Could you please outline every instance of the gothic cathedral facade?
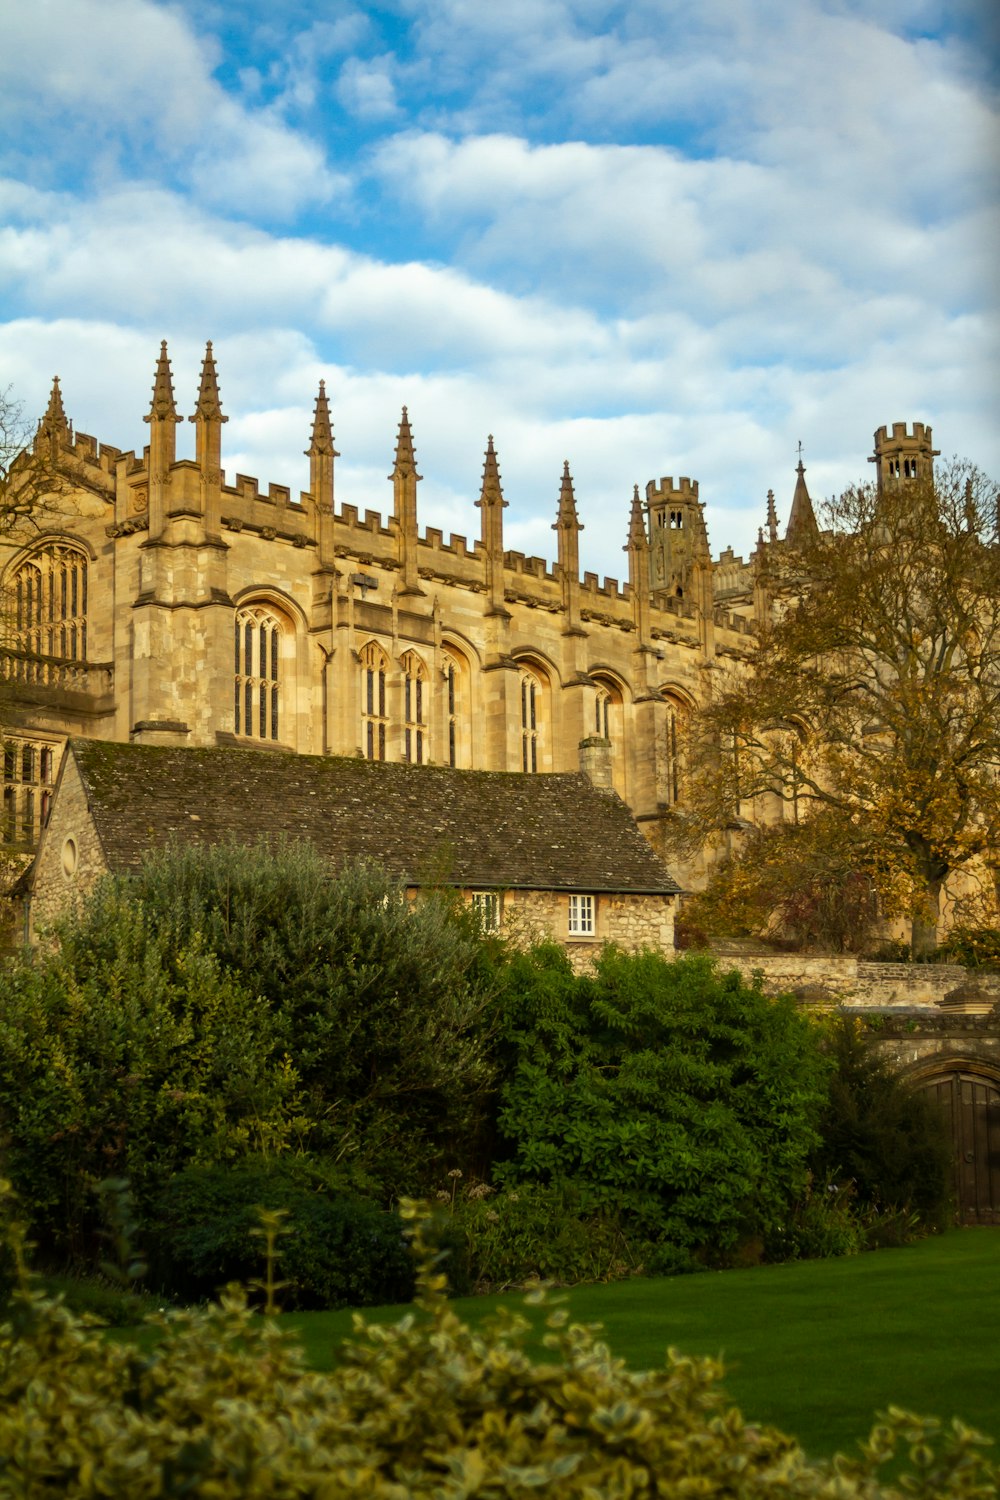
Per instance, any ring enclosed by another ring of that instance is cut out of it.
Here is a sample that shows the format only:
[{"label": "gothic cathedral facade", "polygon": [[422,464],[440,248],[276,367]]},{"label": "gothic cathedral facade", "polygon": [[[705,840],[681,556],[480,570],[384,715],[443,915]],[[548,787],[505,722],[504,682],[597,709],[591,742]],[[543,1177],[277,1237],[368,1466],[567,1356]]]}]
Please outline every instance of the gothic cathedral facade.
[{"label": "gothic cathedral facade", "polygon": [[[195,457],[176,458],[177,410],[166,344],[157,360],[145,452],[124,452],[71,429],[56,380],[29,459],[47,479],[30,519],[3,538],[4,820],[7,841],[30,847],[44,818],[66,735],[199,748],[240,744],[293,752],[534,773],[583,769],[619,794],[656,848],[665,817],[684,801],[684,719],[705,694],[708,673],[719,656],[743,654],[767,601],[757,584],[760,568],[728,551],[712,559],[696,481],[666,478],[635,491],[622,525],[627,580],[579,574],[579,515],[567,464],[555,507],[556,562],[504,550],[502,480],[492,438],[487,443],[479,498],[480,536],[473,540],[419,527],[414,441],[405,407],[396,440],[390,516],[358,509],[336,497],[334,441],[327,395],[320,384],[309,443],[310,491],[299,495],[223,469],[223,414],[212,347],[206,347],[194,413]],[[930,428],[896,424],[876,434],[876,461],[887,474],[932,460]],[[816,525],[800,462],[788,526]],[[778,540],[772,495],[760,548]],[[695,868],[678,872],[683,883],[699,879]]]}]

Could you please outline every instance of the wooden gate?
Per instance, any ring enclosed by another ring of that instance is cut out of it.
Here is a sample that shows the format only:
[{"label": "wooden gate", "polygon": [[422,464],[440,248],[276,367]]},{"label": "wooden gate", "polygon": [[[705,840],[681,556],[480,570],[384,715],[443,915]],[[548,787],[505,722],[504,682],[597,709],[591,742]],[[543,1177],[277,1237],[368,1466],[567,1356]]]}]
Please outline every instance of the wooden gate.
[{"label": "wooden gate", "polygon": [[929,1078],[922,1086],[932,1093],[948,1119],[954,1151],[955,1192],[959,1221],[967,1225],[1000,1225],[1000,1083],[981,1075],[956,1070]]}]

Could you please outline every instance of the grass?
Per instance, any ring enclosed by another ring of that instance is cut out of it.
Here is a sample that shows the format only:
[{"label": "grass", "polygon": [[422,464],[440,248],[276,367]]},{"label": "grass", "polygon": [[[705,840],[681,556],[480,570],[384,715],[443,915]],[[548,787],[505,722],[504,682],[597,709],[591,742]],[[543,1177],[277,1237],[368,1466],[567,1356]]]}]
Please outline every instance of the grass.
[{"label": "grass", "polygon": [[[687,1353],[723,1356],[727,1371],[726,1390],[748,1417],[791,1433],[814,1458],[851,1451],[872,1425],[876,1411],[893,1404],[948,1420],[955,1415],[993,1438],[1000,1437],[1000,1232],[994,1229],[957,1230],[898,1250],[884,1250],[857,1257],[665,1279],[646,1279],[576,1288],[565,1293],[574,1321],[603,1323],[611,1350],[636,1369],[658,1366],[668,1345]],[[298,1333],[314,1368],[331,1368],[339,1345],[351,1330],[351,1313],[286,1314],[281,1321]],[[474,1324],[489,1313],[500,1298],[456,1299],[455,1311]],[[406,1308],[366,1309],[370,1322],[394,1321]]]}]

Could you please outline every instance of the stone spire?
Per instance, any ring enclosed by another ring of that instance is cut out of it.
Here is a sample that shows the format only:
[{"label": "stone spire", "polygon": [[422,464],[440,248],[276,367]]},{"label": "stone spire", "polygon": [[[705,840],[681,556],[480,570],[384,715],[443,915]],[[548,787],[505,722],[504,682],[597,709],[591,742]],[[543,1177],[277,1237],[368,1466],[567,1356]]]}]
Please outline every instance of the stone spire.
[{"label": "stone spire", "polygon": [[169,483],[169,472],[176,459],[176,428],[181,419],[176,409],[166,340],[161,343],[155,371],[150,412],[143,418],[150,426],[150,436],[148,466],[148,525],[151,539],[160,536],[164,523],[166,490]]},{"label": "stone spire", "polygon": [[58,375],[53,378],[53,382],[46,411],[39,424],[38,435],[47,439],[56,446],[67,441],[70,435],[70,426],[65,413]]},{"label": "stone spire", "polygon": [[649,571],[649,541],[646,529],[643,507],[638,484],[634,488],[630,515],[627,546],[623,549],[628,555],[629,589],[632,608],[633,622],[638,634],[640,647],[648,643],[650,619]]},{"label": "stone spire", "polygon": [[321,379],[315,405],[310,446],[306,453],[310,460],[310,490],[314,503],[322,514],[332,512],[334,500],[334,486],[333,481],[334,461],[339,455],[334,446],[329,404],[325,389],[325,382]]},{"label": "stone spire", "polygon": [[800,445],[800,456],[796,471],[797,479],[784,540],[793,547],[804,545],[818,536],[818,527],[805,480],[805,470],[802,462]]},{"label": "stone spire", "polygon": [[773,489],[769,489],[767,493],[767,525],[768,541],[772,543],[776,542],[778,538],[778,523]]},{"label": "stone spire", "polygon": [[417,551],[418,541],[416,485],[422,478],[417,471],[411,430],[406,406],[404,406],[398,431],[394,467],[390,476],[394,489],[393,525],[398,537],[399,559],[402,570],[402,593],[421,593],[418,580]]},{"label": "stone spire", "polygon": [[193,422],[213,422],[222,423],[229,420],[222,413],[212,341],[208,341],[202,366],[198,398],[194,415],[189,419]]},{"label": "stone spire", "polygon": [[579,548],[578,537],[583,528],[578,519],[573,483],[567,459],[563,466],[557,517],[552,529],[557,531],[558,561],[564,576],[568,574],[577,580],[579,571]]},{"label": "stone spire", "polygon": [[217,536],[220,530],[222,469],[221,460],[221,425],[229,420],[222,412],[212,342],[208,341],[203,359],[196,410],[189,420],[195,424],[196,440],[195,460],[201,472],[202,486],[202,509],[206,531],[211,536]]},{"label": "stone spire", "polygon": [[502,510],[508,506],[503,496],[493,434],[489,434],[485,456],[480,498],[475,503],[481,510],[481,541],[486,561],[486,579],[490,613],[506,613],[504,601],[503,532]]}]

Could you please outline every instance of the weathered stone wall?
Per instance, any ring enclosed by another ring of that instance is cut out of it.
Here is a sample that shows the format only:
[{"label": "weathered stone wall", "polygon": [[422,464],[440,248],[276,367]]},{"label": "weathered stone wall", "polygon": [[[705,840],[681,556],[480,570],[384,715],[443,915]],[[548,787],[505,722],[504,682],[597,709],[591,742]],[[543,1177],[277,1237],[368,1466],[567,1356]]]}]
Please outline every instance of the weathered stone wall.
[{"label": "weathered stone wall", "polygon": [[[895,964],[864,961],[853,955],[754,954],[721,951],[717,955],[721,966],[737,969],[748,978],[757,971],[763,973],[765,989],[770,993],[794,993],[811,1002],[871,1008],[933,1006],[969,978],[969,972],[960,966],[948,964]],[[1000,996],[1000,976],[985,976],[982,983]]]},{"label": "weathered stone wall", "polygon": [[591,937],[571,936],[568,931],[569,896],[565,892],[507,891],[503,898],[503,931],[513,940],[526,945],[541,939],[550,939],[564,946],[576,972],[587,972],[604,943],[611,942],[631,952],[647,947],[663,949],[670,956],[673,952],[674,898],[654,895],[599,895],[595,897],[596,909],[595,934]]},{"label": "weathered stone wall", "polygon": [[58,915],[64,914],[78,906],[107,868],[103,851],[88,808],[87,799],[75,761],[66,756],[50,821],[43,831],[36,861],[33,896],[30,912],[30,935],[33,939]]}]

